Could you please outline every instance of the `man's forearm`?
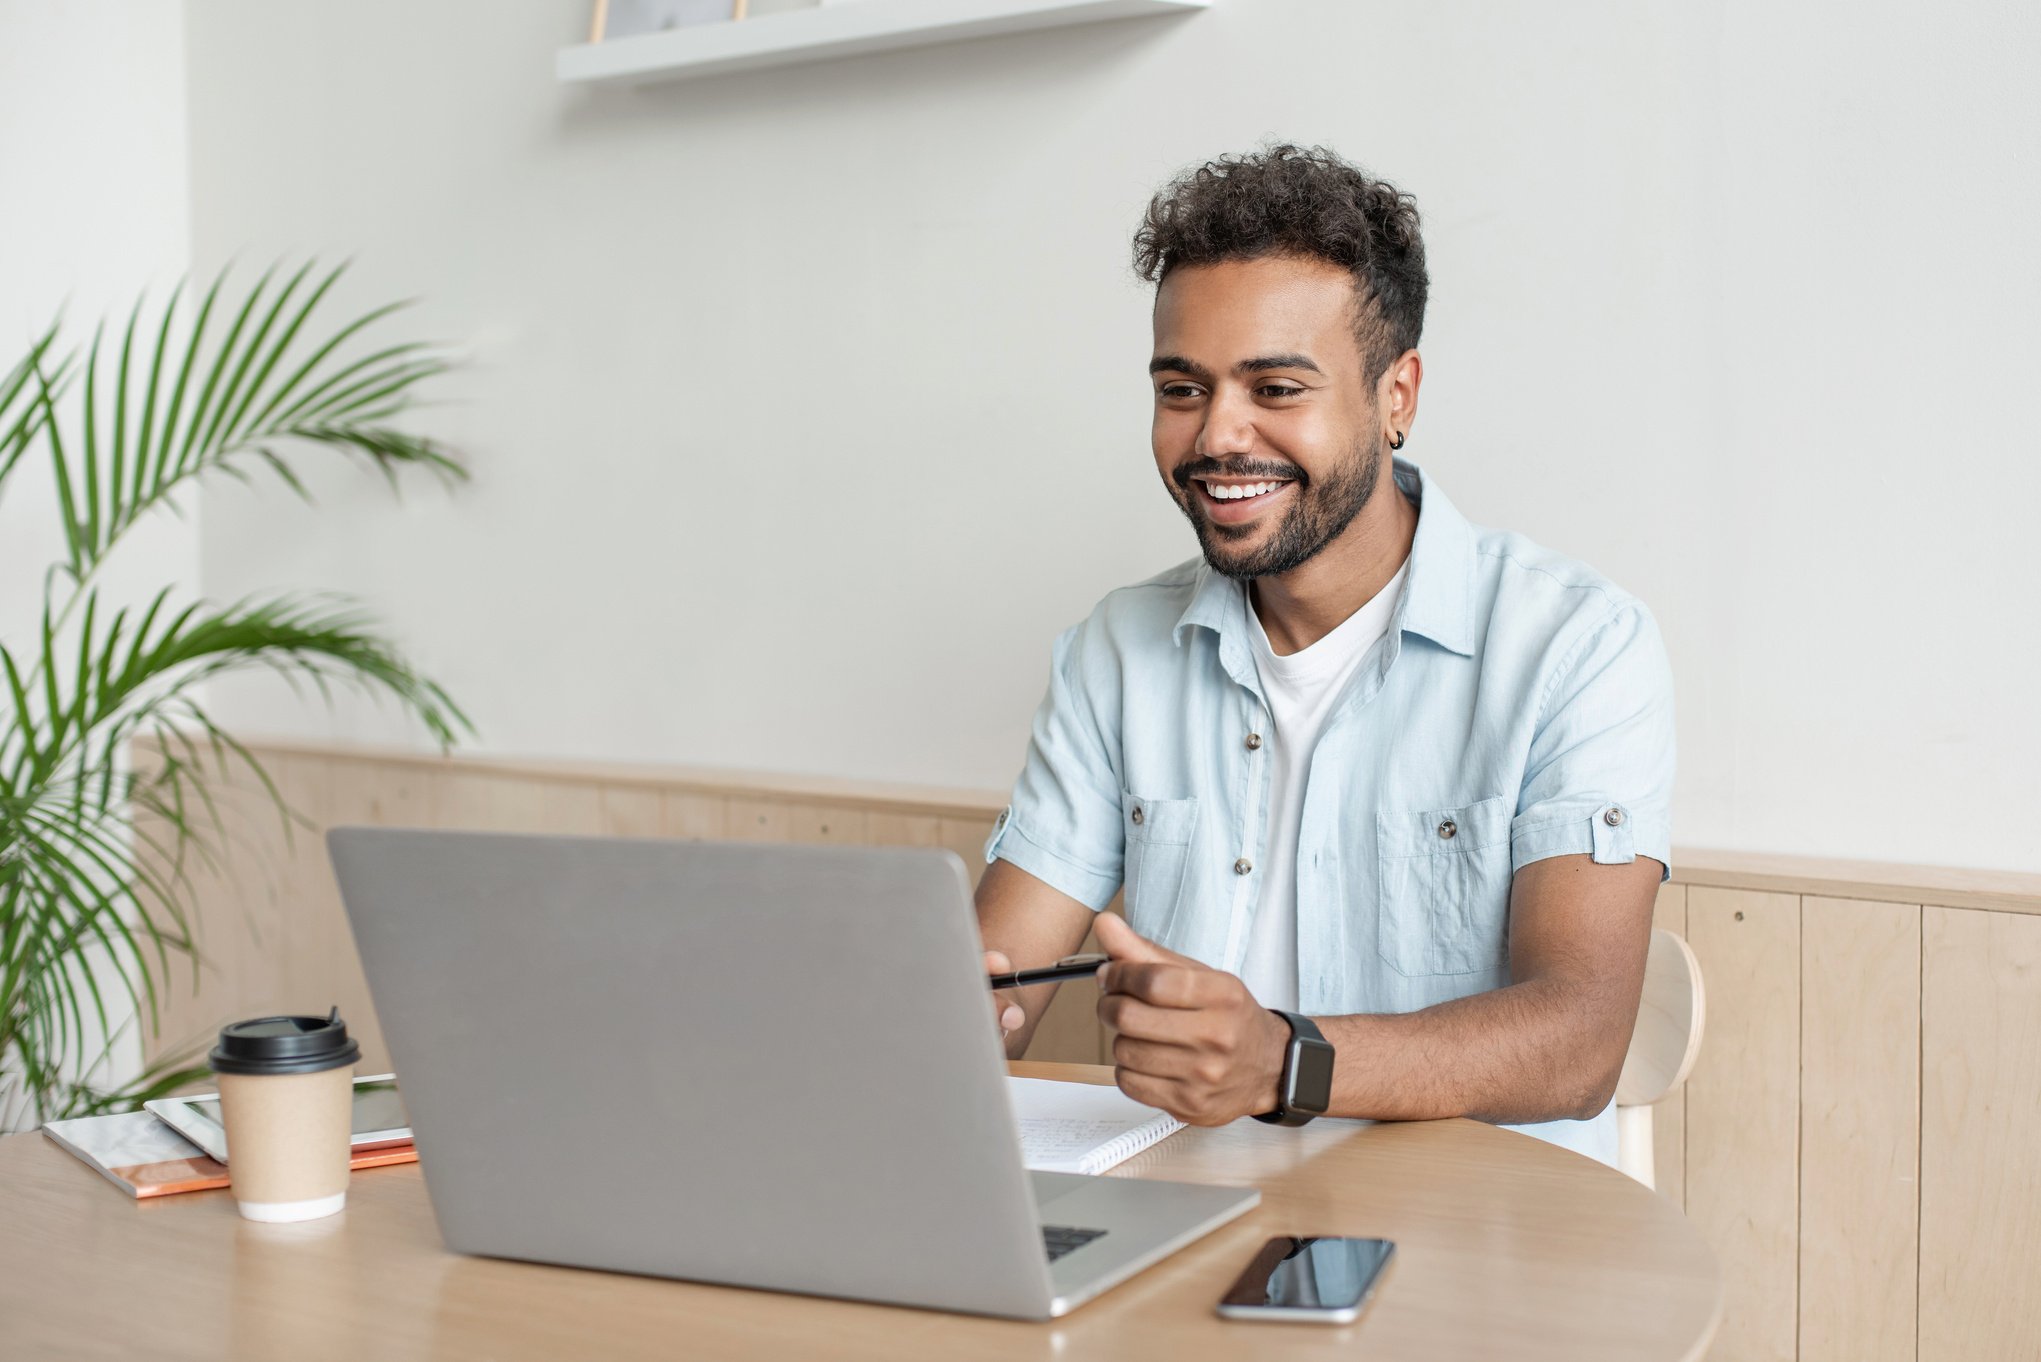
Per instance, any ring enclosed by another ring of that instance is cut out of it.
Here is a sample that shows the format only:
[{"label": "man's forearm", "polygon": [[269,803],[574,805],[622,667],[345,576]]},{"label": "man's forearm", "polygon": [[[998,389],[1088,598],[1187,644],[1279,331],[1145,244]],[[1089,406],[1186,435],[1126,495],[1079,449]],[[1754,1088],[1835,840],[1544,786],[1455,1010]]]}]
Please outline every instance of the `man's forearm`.
[{"label": "man's forearm", "polygon": [[1060,985],[1053,983],[1028,988],[1007,991],[1007,996],[1023,1009],[1025,1019],[1021,1027],[1005,1035],[1005,1048],[1009,1060],[1022,1058]]},{"label": "man's forearm", "polygon": [[[1004,955],[1013,969],[1043,967],[1078,950],[1093,922],[1094,910],[1001,858],[988,866],[976,890],[975,903],[984,949]],[[1018,1029],[1005,1035],[1007,1057],[1020,1058],[1059,987],[1051,983],[1001,993],[1001,997],[1024,1010],[1025,1020]]]},{"label": "man's forearm", "polygon": [[1540,978],[1401,1015],[1350,1015],[1315,1019],[1336,1052],[1330,1115],[1400,1120],[1421,1120],[1465,1116],[1502,1124],[1585,1118],[1599,1112],[1612,1097],[1634,1019],[1634,1008],[1573,982]]}]

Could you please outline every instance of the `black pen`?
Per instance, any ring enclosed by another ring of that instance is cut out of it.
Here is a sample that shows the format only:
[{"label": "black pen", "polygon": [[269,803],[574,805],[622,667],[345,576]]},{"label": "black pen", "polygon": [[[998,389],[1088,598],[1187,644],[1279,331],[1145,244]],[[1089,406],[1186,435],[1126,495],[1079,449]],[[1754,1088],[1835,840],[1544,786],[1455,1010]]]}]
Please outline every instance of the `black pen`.
[{"label": "black pen", "polygon": [[998,990],[1083,977],[1093,974],[1111,958],[1104,954],[1066,956],[1051,966],[1021,970],[989,976],[990,989]]}]

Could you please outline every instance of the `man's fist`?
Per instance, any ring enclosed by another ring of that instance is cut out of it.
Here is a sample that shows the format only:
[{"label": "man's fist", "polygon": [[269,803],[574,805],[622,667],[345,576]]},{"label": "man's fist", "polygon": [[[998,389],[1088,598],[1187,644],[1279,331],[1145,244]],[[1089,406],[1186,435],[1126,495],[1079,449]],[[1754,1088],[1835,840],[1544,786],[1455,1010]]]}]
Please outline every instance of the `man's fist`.
[{"label": "man's fist", "polygon": [[1100,912],[1094,926],[1100,944],[1113,959],[1099,972],[1099,1017],[1117,1033],[1112,1047],[1118,1086],[1132,1098],[1171,1113],[1190,1125],[1213,1126],[1274,1109],[1290,1029],[1281,1018],[1259,1005],[1239,978],[1169,951],[1141,937],[1118,916]]}]

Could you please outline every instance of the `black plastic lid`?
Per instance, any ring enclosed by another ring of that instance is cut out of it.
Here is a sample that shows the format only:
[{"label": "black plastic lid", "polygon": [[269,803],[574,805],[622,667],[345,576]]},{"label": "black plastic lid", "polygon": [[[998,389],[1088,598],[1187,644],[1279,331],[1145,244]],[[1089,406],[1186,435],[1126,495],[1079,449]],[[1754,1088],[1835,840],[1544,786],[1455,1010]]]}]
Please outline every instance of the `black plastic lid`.
[{"label": "black plastic lid", "polygon": [[360,1060],[359,1043],[350,1038],[336,1006],[326,1018],[299,1016],[273,1016],[233,1023],[221,1029],[216,1047],[210,1052],[209,1061],[213,1072],[248,1075],[271,1075],[319,1072],[351,1065]]}]

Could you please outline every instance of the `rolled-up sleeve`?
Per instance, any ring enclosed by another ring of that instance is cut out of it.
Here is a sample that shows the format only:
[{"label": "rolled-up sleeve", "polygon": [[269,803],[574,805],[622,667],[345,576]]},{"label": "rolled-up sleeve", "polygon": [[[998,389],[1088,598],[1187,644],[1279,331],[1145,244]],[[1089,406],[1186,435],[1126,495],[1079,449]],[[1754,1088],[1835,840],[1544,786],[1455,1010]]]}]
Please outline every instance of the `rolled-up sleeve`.
[{"label": "rolled-up sleeve", "polygon": [[1670,803],[1675,767],[1675,738],[1671,671],[1661,637],[1649,612],[1638,602],[1624,601],[1582,638],[1557,670],[1542,705],[1511,830],[1512,870],[1546,857],[1587,853],[1599,864],[1627,863],[1642,855],[1670,868]]},{"label": "rolled-up sleeve", "polygon": [[1060,634],[1054,647],[1048,691],[1034,715],[1027,760],[1007,806],[983,848],[986,860],[1003,859],[1095,910],[1102,909],[1120,889],[1125,849],[1118,784],[1111,758],[1111,736],[1102,724],[1089,687],[1099,679],[1087,673],[1084,624]]}]

